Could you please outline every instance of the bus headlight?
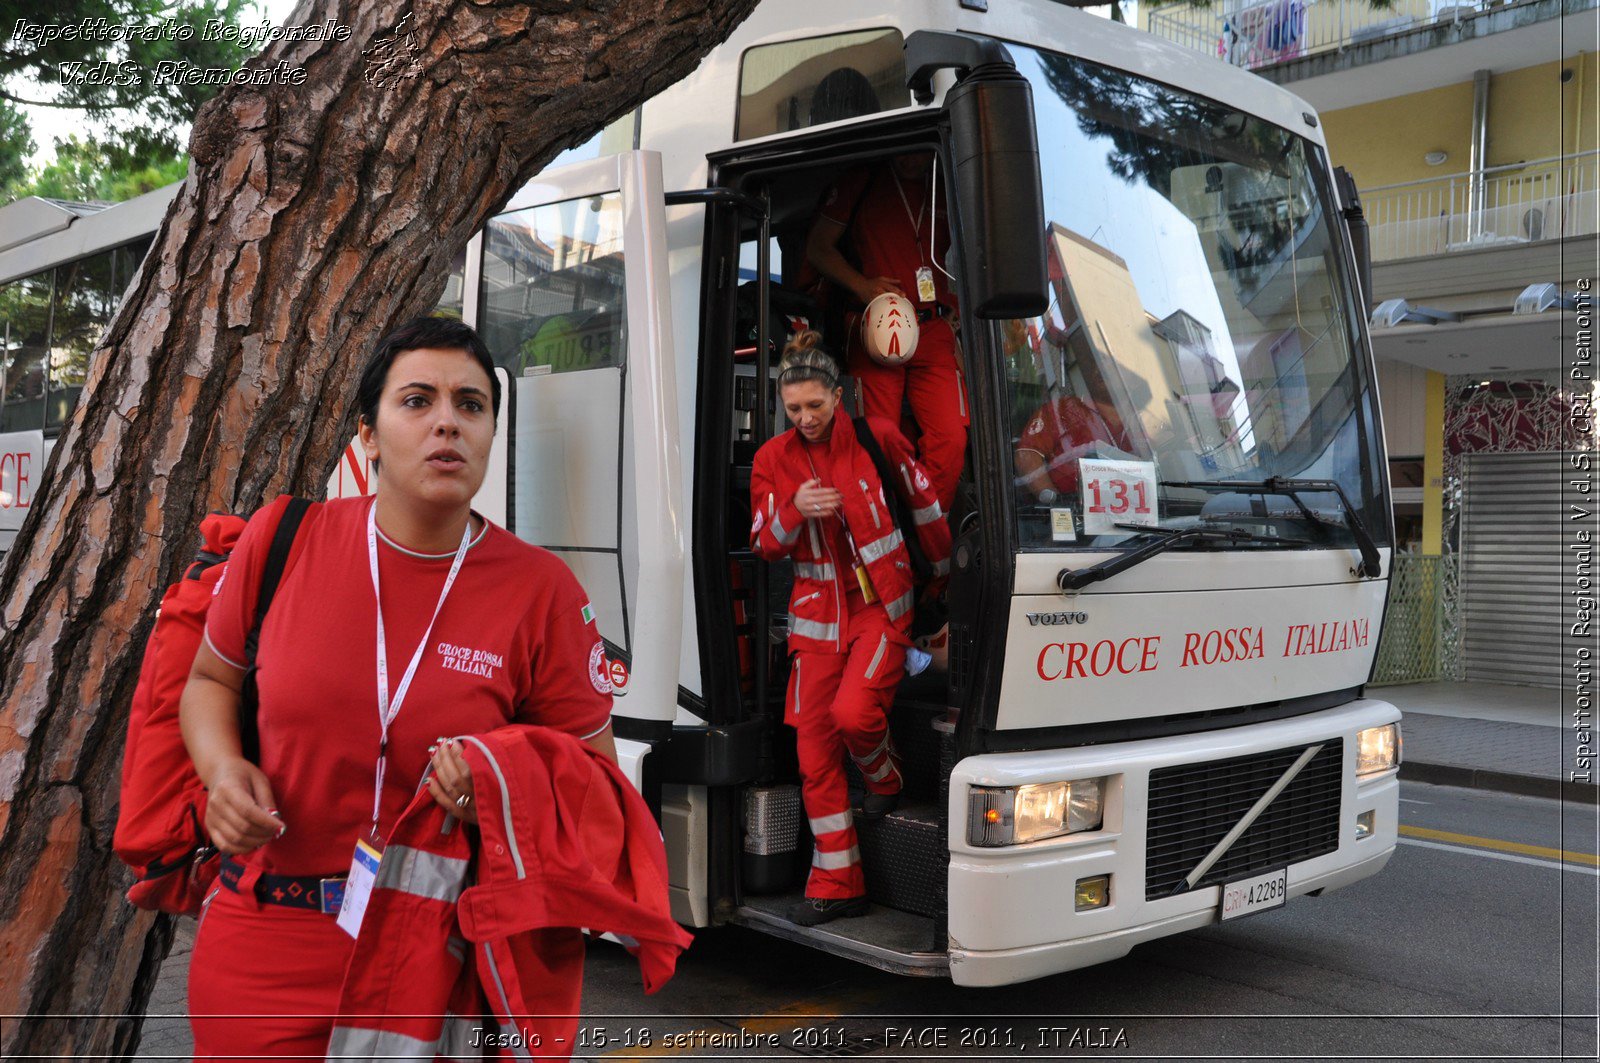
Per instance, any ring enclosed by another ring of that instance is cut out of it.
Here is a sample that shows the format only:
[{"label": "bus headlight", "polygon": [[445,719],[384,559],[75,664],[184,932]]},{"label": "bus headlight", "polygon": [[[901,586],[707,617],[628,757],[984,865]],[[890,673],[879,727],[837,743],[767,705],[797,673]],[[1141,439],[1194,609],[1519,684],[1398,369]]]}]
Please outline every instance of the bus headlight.
[{"label": "bus headlight", "polygon": [[970,787],[968,840],[972,845],[989,847],[1019,844],[1072,833],[1100,829],[1103,815],[1104,779],[1097,778],[1055,783],[1032,784],[1014,787]]},{"label": "bus headlight", "polygon": [[1357,776],[1360,777],[1379,773],[1393,769],[1400,763],[1401,747],[1399,724],[1390,724],[1363,730],[1358,734]]}]

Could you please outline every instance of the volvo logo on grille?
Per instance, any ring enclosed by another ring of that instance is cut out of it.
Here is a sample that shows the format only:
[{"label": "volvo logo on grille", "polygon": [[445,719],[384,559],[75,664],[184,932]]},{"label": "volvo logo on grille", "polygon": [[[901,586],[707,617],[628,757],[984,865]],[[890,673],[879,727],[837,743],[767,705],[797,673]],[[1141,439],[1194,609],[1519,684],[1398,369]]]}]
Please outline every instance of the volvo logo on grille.
[{"label": "volvo logo on grille", "polygon": [[1051,613],[1031,613],[1025,614],[1031,626],[1048,626],[1078,624],[1087,623],[1087,614],[1083,612],[1053,612]]}]

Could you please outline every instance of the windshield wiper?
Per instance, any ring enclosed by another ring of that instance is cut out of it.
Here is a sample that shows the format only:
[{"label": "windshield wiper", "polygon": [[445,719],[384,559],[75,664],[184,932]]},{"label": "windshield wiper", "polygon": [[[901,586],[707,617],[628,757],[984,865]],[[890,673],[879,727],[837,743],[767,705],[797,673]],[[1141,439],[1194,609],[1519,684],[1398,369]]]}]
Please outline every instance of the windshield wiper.
[{"label": "windshield wiper", "polygon": [[1361,565],[1352,571],[1367,578],[1381,575],[1381,561],[1378,548],[1361,521],[1356,508],[1336,481],[1292,478],[1275,476],[1253,481],[1161,481],[1162,486],[1248,493],[1270,493],[1288,496],[1309,520],[1322,525],[1332,524],[1313,514],[1298,497],[1301,492],[1325,492],[1335,494],[1343,507],[1346,518],[1345,526],[1352,532],[1361,556]]},{"label": "windshield wiper", "polygon": [[1268,536],[1237,529],[1202,527],[1171,529],[1145,525],[1117,524],[1117,528],[1157,536],[1148,543],[1100,563],[1081,569],[1064,568],[1058,573],[1057,582],[1062,591],[1077,590],[1092,583],[1106,579],[1185,542],[1267,543],[1299,546],[1310,545],[1308,540]]}]

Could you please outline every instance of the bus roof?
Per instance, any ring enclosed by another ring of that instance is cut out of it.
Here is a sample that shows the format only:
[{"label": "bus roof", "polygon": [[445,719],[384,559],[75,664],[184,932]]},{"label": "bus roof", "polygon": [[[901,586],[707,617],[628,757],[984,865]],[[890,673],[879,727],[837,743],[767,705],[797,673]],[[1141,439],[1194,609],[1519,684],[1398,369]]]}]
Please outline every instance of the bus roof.
[{"label": "bus roof", "polygon": [[30,196],[0,208],[0,285],[151,234],[159,227],[168,205],[182,185],[180,181],[125,202],[108,206],[100,204],[78,204]]}]

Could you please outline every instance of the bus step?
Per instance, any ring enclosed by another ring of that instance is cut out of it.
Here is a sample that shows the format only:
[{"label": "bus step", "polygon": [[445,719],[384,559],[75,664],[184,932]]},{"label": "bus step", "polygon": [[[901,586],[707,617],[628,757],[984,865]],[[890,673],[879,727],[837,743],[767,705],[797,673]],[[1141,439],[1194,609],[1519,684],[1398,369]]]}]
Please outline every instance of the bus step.
[{"label": "bus step", "polygon": [[732,914],[733,923],[851,959],[899,975],[927,977],[949,977],[949,954],[941,947],[934,951],[935,920],[875,904],[864,918],[843,918],[815,927],[801,927],[785,919],[786,910],[803,899],[803,891],[797,890],[779,895],[750,898]]},{"label": "bus step", "polygon": [[937,917],[945,912],[948,850],[940,821],[938,805],[930,803],[906,806],[877,821],[857,820],[856,827],[869,898],[875,903],[929,918]]}]

